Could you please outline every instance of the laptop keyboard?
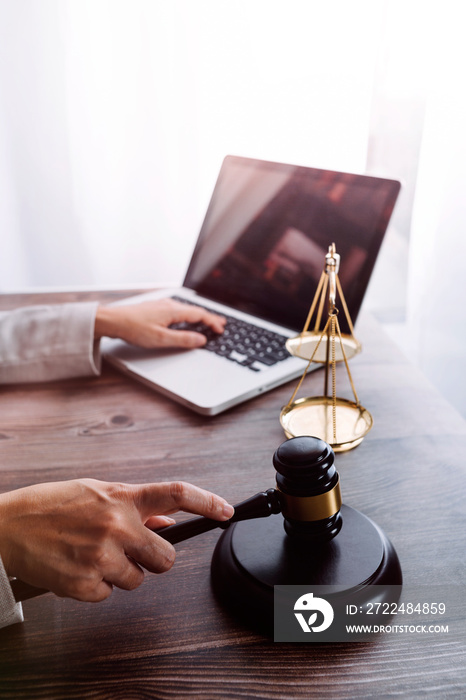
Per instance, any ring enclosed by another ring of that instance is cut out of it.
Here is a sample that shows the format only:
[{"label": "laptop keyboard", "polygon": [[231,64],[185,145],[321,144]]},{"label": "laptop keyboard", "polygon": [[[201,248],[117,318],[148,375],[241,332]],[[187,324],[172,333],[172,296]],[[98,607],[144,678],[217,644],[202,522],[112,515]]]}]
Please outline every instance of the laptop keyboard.
[{"label": "laptop keyboard", "polygon": [[[222,313],[226,320],[226,325],[223,334],[217,334],[208,326],[202,323],[193,323],[183,322],[170,325],[172,329],[197,331],[205,335],[208,340],[202,349],[212,352],[249,369],[256,372],[267,369],[290,356],[285,347],[287,337]],[[202,305],[174,296],[174,300],[198,306]],[[213,313],[219,313],[203,305],[201,307]]]}]

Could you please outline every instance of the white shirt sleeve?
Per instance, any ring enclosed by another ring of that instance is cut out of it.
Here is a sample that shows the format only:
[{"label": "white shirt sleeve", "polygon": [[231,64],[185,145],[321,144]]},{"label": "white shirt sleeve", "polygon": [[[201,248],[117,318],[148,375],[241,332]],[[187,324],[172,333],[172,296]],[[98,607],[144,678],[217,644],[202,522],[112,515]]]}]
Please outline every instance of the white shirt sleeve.
[{"label": "white shirt sleeve", "polygon": [[9,579],[5,571],[1,557],[0,558],[0,628],[20,622],[23,622],[23,613],[21,603],[16,603],[9,581]]},{"label": "white shirt sleeve", "polygon": [[101,361],[98,341],[94,341],[94,330],[95,318],[98,302],[85,302],[27,307],[11,311],[0,312],[0,384],[47,381],[80,376],[99,375],[101,367]]}]

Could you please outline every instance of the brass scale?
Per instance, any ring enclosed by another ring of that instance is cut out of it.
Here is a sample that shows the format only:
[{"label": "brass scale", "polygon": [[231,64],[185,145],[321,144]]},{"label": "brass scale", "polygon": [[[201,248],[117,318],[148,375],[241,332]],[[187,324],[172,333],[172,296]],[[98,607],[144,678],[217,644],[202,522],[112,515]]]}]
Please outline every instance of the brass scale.
[{"label": "brass scale", "polygon": [[[288,352],[292,355],[309,361],[287,405],[282,408],[280,415],[280,422],[288,438],[306,435],[319,437],[331,445],[334,451],[340,452],[349,450],[359,445],[374,423],[371,414],[360,403],[347,361],[361,351],[361,345],[355,337],[352,323],[339,278],[340,255],[336,253],[336,246],[332,242],[325,257],[325,265],[304,326],[301,334],[287,340],[286,345]],[[325,367],[323,395],[296,399],[298,392],[313,362],[322,363]],[[353,394],[354,400],[336,397],[336,364],[344,362]],[[349,334],[342,333],[338,319],[339,310],[336,305],[337,292],[350,330]],[[328,311],[328,317],[322,330],[321,326],[326,300]],[[316,308],[317,312],[313,330],[309,330]],[[331,374],[331,393],[329,393],[329,382]]]}]

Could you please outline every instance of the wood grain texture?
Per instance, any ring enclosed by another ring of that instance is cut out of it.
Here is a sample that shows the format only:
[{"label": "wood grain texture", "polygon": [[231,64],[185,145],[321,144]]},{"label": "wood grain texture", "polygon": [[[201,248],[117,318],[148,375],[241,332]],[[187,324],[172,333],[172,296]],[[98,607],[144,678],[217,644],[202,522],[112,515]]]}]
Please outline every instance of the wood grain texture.
[{"label": "wood grain texture", "polygon": [[[0,630],[0,697],[5,698],[201,698],[205,700],[224,698],[464,698],[466,678],[466,640],[453,634],[428,640],[385,636],[368,643],[313,645],[276,644],[245,628],[217,603],[210,588],[209,567],[218,532],[210,532],[177,546],[177,560],[172,570],[161,576],[148,575],[142,586],[134,592],[115,590],[110,599],[95,606],[48,595],[24,603],[26,623]],[[219,493],[234,503],[275,484],[271,455],[284,438],[277,416],[293,391],[294,382],[211,419],[200,417],[105,366],[101,377],[37,385],[6,387],[0,389],[0,491],[5,491],[34,483],[83,476],[130,483],[182,479]],[[390,343],[371,319],[361,319],[356,330],[365,350],[351,362],[351,369],[361,401],[374,415],[374,428],[355,451],[336,456],[344,501],[367,514],[386,531],[398,551],[406,583],[465,581],[465,485],[466,423]],[[130,294],[120,292],[0,296],[0,308],[92,298],[111,300]],[[322,393],[323,373],[318,371],[306,380],[304,395]],[[340,375],[339,394],[347,396],[344,369]]]}]

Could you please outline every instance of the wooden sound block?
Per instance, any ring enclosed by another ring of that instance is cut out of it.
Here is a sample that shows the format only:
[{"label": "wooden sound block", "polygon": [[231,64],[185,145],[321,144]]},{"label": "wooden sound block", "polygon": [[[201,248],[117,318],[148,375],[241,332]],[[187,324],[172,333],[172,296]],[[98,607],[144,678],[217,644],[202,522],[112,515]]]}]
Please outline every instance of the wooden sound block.
[{"label": "wooden sound block", "polygon": [[240,617],[249,625],[267,634],[273,634],[274,600],[274,586],[281,585],[320,586],[338,586],[341,595],[347,603],[371,600],[375,586],[398,587],[401,594],[402,575],[398,557],[393,546],[384,533],[375,523],[362,513],[346,505],[342,505],[341,512],[343,523],[341,530],[335,538],[319,547],[286,534],[283,525],[283,518],[279,515],[265,519],[240,522],[233,525],[222,534],[214,551],[211,568],[212,584],[216,596],[236,617]]}]

